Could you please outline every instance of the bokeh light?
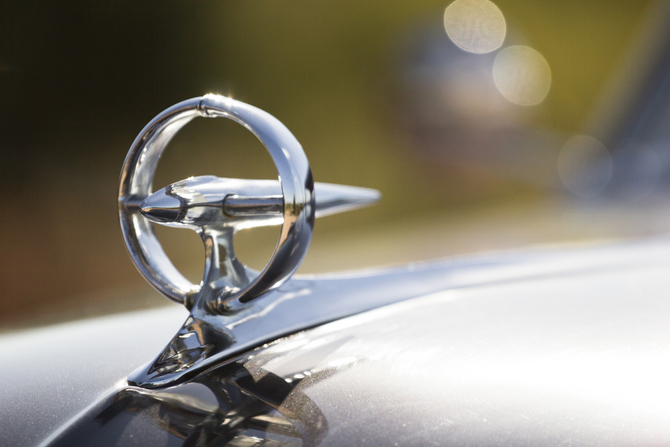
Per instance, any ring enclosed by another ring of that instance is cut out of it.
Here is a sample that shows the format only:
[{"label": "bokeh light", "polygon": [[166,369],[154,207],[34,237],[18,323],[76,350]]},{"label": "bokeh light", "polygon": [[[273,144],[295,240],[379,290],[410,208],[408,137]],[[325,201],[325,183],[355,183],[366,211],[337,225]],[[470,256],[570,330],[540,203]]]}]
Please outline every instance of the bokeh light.
[{"label": "bokeh light", "polygon": [[444,23],[447,34],[454,43],[463,50],[474,53],[488,53],[501,47],[506,36],[506,24],[503,14],[497,6],[488,0],[458,0],[447,6],[444,17]]},{"label": "bokeh light", "polygon": [[534,49],[524,46],[513,46],[501,50],[496,57],[493,68],[493,75],[496,86],[503,96],[515,104],[527,106],[540,104],[548,94],[551,84],[551,71],[549,65],[544,57]]},{"label": "bokeh light", "polygon": [[604,190],[610,181],[613,170],[613,162],[608,150],[601,142],[592,137],[584,135],[576,135],[569,139],[561,150],[558,160],[558,172],[561,180],[568,190],[579,197],[588,198],[594,197]]}]

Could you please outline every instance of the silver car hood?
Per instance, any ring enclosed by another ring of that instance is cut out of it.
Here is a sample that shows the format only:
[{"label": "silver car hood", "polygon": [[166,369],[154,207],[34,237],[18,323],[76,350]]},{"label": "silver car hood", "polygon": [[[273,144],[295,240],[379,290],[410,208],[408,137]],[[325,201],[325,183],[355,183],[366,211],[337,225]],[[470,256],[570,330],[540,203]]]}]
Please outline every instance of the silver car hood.
[{"label": "silver car hood", "polygon": [[150,391],[126,386],[126,374],[153,357],[186,316],[184,308],[167,308],[0,336],[0,354],[9,361],[0,376],[0,439],[7,445],[424,445],[670,445],[670,242],[662,239],[643,243],[567,250],[530,251],[409,266],[405,268],[309,278],[319,287],[345,283],[363,297],[387,292],[388,283],[402,284],[398,302],[293,334],[226,361],[187,384],[166,390]]}]

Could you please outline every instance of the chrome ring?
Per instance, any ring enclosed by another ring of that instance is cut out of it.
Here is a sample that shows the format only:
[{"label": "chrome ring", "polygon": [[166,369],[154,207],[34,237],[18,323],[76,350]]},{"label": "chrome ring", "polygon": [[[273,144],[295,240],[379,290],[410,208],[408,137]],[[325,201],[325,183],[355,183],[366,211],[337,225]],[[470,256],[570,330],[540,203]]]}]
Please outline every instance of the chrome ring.
[{"label": "chrome ring", "polygon": [[245,288],[222,300],[231,308],[251,300],[280,285],[290,277],[298,267],[308,247],[312,235],[315,213],[314,184],[306,155],[298,141],[280,121],[264,111],[233,99],[217,95],[207,95],[183,101],[167,109],[153,119],[141,132],[132,145],[124,163],[120,178],[119,197],[120,222],[125,243],[133,262],[146,280],[156,289],[170,299],[186,305],[191,297],[201,289],[193,284],[176,269],[163,250],[153,230],[152,225],[139,211],[139,203],[151,194],[152,180],[160,157],[173,136],[186,124],[197,116],[210,117],[224,117],[239,123],[256,135],[270,153],[278,172],[283,196],[283,221],[278,242],[268,264]]}]

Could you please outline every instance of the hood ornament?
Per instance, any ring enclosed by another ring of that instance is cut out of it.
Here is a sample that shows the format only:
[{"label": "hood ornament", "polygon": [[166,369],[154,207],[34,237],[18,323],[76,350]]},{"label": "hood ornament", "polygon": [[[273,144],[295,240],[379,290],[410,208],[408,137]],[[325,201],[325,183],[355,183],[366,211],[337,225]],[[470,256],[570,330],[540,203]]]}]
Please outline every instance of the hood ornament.
[{"label": "hood ornament", "polygon": [[[285,317],[283,324],[269,324],[270,332],[264,335],[256,320],[296,292],[272,293],[288,280],[297,269],[309,246],[315,218],[372,204],[380,198],[376,190],[314,182],[305,153],[296,139],[282,123],[268,113],[247,104],[220,95],[206,95],[176,104],[155,117],[140,133],[130,148],[121,173],[119,193],[120,222],[125,242],[133,262],[146,280],[167,298],[185,305],[192,312],[181,330],[155,361],[132,374],[128,382],[145,387],[167,386],[188,380],[212,364],[271,336],[283,335],[300,328],[299,314]],[[228,118],[241,124],[257,136],[267,149],[277,169],[279,180],[228,179],[211,176],[192,177],[172,184],[152,193],[152,180],[160,157],[173,136],[187,123],[197,116]],[[167,257],[153,231],[152,223],[187,228],[197,231],[205,246],[205,271],[200,285],[195,285],[182,276]],[[235,257],[233,235],[238,230],[266,225],[281,225],[279,239],[267,266],[259,272],[245,266]],[[289,307],[281,312],[291,313]]]}]

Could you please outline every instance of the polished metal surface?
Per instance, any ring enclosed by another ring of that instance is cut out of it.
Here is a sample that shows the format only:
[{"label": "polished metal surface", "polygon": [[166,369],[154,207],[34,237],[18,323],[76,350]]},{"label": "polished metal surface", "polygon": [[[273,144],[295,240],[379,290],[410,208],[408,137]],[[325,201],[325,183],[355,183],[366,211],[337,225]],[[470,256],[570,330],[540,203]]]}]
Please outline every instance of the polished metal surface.
[{"label": "polished metal surface", "polygon": [[[152,194],[139,204],[139,213],[150,221],[167,226],[192,229],[197,232],[205,245],[206,265],[204,277],[197,295],[191,295],[185,304],[191,309],[194,305],[204,312],[219,314],[230,314],[243,307],[245,303],[257,297],[249,293],[251,285],[266,273],[253,271],[240,263],[235,254],[233,243],[234,233],[239,230],[270,225],[280,225],[285,221],[281,182],[270,180],[255,180],[229,179],[212,176],[201,176],[190,178],[167,186]],[[337,185],[315,183],[313,187],[316,194],[314,217],[350,210],[373,203],[379,199],[379,193],[375,190]],[[275,288],[288,279],[293,272],[287,270],[282,273],[271,288]],[[286,242],[285,247],[304,254],[309,241],[301,246]]]},{"label": "polished metal surface", "polygon": [[184,324],[165,349],[151,363],[136,370],[128,378],[130,383],[147,388],[162,388],[179,384],[190,380],[211,366],[261,344],[304,329],[442,288],[452,283],[451,275],[445,275],[444,265],[436,264],[428,267],[402,268],[390,272],[384,270],[352,275],[336,275],[304,276],[295,278],[230,315],[220,315],[194,308]]},{"label": "polished metal surface", "polygon": [[[303,308],[314,305],[307,300],[287,301],[286,295],[270,293],[289,279],[306,253],[311,237],[314,218],[371,204],[378,200],[379,192],[369,189],[327,184],[314,184],[306,155],[293,135],[274,117],[249,105],[217,95],[208,95],[182,102],[164,111],[145,127],[131,147],[122,170],[119,194],[119,208],[122,231],[131,257],[141,273],[152,285],[169,298],[185,305],[192,313],[166,349],[146,370],[140,370],[132,375],[132,381],[146,387],[167,386],[199,371],[218,359],[233,355],[274,334],[281,334],[370,308],[368,304],[344,304],[330,311],[323,307]],[[229,118],[243,125],[259,138],[273,158],[280,180],[254,180],[228,179],[211,176],[192,177],[151,193],[151,182],[160,156],[175,133],[196,116]],[[198,233],[205,247],[205,270],[201,284],[196,286],[187,281],[174,267],[162,249],[153,231],[152,223],[192,229]],[[234,233],[239,230],[266,225],[282,225],[279,238],[271,258],[261,272],[247,268],[236,257],[233,244]],[[259,326],[255,320],[276,318]],[[308,290],[308,286],[296,283],[293,288]],[[274,309],[281,309],[279,316]]]},{"label": "polished metal surface", "polygon": [[[241,302],[251,300],[280,285],[296,270],[309,244],[312,232],[314,212],[313,180],[307,159],[299,143],[286,127],[274,117],[259,109],[232,99],[216,95],[207,95],[182,102],[162,112],[143,129],[131,147],[121,173],[119,196],[119,207],[122,231],[131,257],[141,273],[151,284],[170,299],[192,307],[195,294],[208,295],[199,301],[218,299],[222,305],[239,306]],[[229,257],[226,252],[232,249],[232,230],[223,230],[214,224],[197,226],[206,247],[208,267],[202,286],[194,286],[176,270],[162,249],[148,220],[141,214],[137,205],[151,195],[151,183],[159,159],[170,140],[181,128],[196,116],[209,117],[224,117],[236,121],[254,133],[265,146],[273,159],[281,182],[281,193],[285,205],[282,209],[283,221],[278,243],[266,267],[259,274],[249,277],[232,253]],[[209,280],[207,274],[216,276]]]},{"label": "polished metal surface", "polygon": [[[596,446],[668,445],[670,441],[670,389],[667,378],[670,373],[670,309],[669,290],[670,240],[642,244],[558,252],[512,253],[502,256],[444,262],[360,275],[340,275],[327,281],[313,280],[321,304],[332,298],[323,292],[339,288],[338,295],[360,292],[369,296],[387,295],[401,289],[407,300],[332,322],[276,340],[216,364],[184,385],[154,391],[120,385],[113,388],[46,440],[48,445],[295,445],[346,446],[357,445],[413,445]],[[126,345],[133,335],[128,334],[117,343]]]},{"label": "polished metal surface", "polygon": [[[143,129],[131,147],[122,169],[119,194],[119,208],[122,231],[131,257],[141,274],[158,290],[169,298],[192,308],[197,300],[202,307],[221,312],[235,311],[246,303],[279,286],[295,272],[309,245],[314,218],[367,205],[379,199],[379,193],[370,189],[321,184],[315,187],[324,197],[315,199],[315,188],[307,158],[299,143],[286,127],[274,117],[252,106],[219,95],[207,95],[182,102],[162,112]],[[264,144],[274,161],[280,181],[227,179],[210,176],[194,177],[168,186],[152,194],[151,184],[158,161],[170,140],[184,125],[197,116],[230,118],[248,129]],[[150,222],[193,229],[201,236],[206,250],[206,270],[202,283],[196,286],[187,281],[173,266],[157,240]],[[233,249],[233,233],[240,229],[273,224],[282,225],[276,248],[265,268],[260,272],[251,271],[238,262]]]},{"label": "polished metal surface", "polygon": [[[283,200],[280,182],[271,180],[252,180],[220,178],[213,176],[197,176],[172,184],[152,194],[139,204],[141,214],[155,223],[176,227],[188,228],[199,231],[203,228],[211,226],[243,229],[282,223]],[[379,200],[380,194],[375,190],[364,188],[316,182],[314,186],[315,204],[315,217],[320,217],[369,205]]]}]

